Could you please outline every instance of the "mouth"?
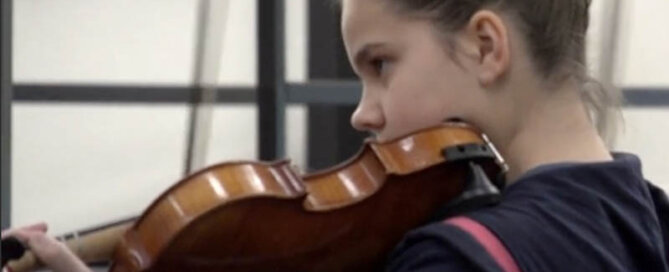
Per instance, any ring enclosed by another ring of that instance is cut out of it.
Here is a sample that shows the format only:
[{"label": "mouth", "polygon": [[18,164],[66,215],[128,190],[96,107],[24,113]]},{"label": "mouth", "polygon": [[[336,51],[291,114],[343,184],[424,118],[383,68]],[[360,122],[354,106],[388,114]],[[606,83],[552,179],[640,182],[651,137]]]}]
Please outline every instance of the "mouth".
[{"label": "mouth", "polygon": [[383,142],[385,138],[380,132],[369,132],[367,137],[373,139],[378,142]]},{"label": "mouth", "polygon": [[465,120],[459,117],[450,117],[452,118],[448,118],[443,121],[445,122],[462,123],[466,122],[464,121]]}]

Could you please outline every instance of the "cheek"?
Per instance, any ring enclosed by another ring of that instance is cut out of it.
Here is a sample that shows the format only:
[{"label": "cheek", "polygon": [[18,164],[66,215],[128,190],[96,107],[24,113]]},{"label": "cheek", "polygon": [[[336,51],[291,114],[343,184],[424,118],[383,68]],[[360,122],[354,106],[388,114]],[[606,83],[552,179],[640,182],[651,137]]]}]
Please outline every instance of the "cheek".
[{"label": "cheek", "polygon": [[441,61],[435,62],[433,66],[424,66],[419,75],[421,79],[421,91],[416,95],[416,99],[421,101],[420,107],[424,107],[427,112],[439,114],[439,121],[455,117],[467,119],[467,117],[474,115],[479,115],[483,92],[478,83],[477,79],[470,73],[459,66],[449,56],[442,56]]},{"label": "cheek", "polygon": [[386,125],[384,134],[388,137],[397,137],[425,127],[435,125],[449,118],[457,117],[467,119],[471,116],[477,116],[477,105],[479,87],[475,79],[442,51],[428,50],[413,50],[396,69],[382,96],[382,100]]},{"label": "cheek", "polygon": [[419,129],[437,124],[452,116],[455,112],[456,101],[455,94],[444,88],[445,84],[425,74],[415,73],[410,76],[395,79],[389,86],[388,92],[383,101],[385,111],[386,125],[389,134],[395,137],[403,135]]},{"label": "cheek", "polygon": [[414,66],[402,71],[389,84],[383,99],[383,105],[388,137],[397,137],[422,128],[435,125],[449,118],[458,117],[466,120],[475,119],[480,115],[480,97],[476,83],[459,67],[446,64],[436,65],[424,65],[428,62],[423,62],[421,66]]}]

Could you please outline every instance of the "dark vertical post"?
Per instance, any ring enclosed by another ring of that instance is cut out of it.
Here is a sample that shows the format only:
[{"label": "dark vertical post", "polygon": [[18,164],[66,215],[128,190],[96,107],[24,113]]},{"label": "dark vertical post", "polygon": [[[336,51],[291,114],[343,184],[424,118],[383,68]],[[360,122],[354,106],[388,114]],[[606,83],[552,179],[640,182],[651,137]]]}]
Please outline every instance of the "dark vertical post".
[{"label": "dark vertical post", "polygon": [[257,100],[258,108],[259,160],[272,160],[284,157],[285,153],[284,147],[285,141],[285,107],[286,101],[285,86],[284,33],[284,0],[257,0],[258,16],[258,87]]},{"label": "dark vertical post", "polygon": [[200,169],[206,165],[206,156],[211,132],[213,106],[217,98],[216,86],[220,64],[220,57],[222,53],[223,38],[226,27],[226,18],[229,14],[229,1],[199,0],[198,18],[195,53],[195,60],[193,72],[194,87],[189,105],[190,111],[188,125],[187,151],[184,170],[184,175],[191,174],[193,170]]},{"label": "dark vertical post", "polygon": [[10,180],[11,176],[11,165],[10,161],[11,157],[11,121],[12,81],[11,65],[12,61],[11,57],[12,19],[12,0],[1,0],[0,15],[0,35],[1,39],[0,46],[0,134],[0,171],[1,187],[0,191],[1,195],[1,225],[2,229],[10,227],[11,209],[11,184]]},{"label": "dark vertical post", "polygon": [[[364,134],[356,131],[350,126],[350,117],[355,108],[354,106],[342,106],[311,104],[308,108],[308,169],[320,169],[332,166],[354,155],[361,145]],[[355,79],[356,77],[349,64],[343,44],[340,32],[340,19],[337,11],[329,1],[309,1],[309,80],[320,79]]]},{"label": "dark vertical post", "polygon": [[196,149],[198,111],[199,104],[203,102],[203,90],[196,87],[201,87],[202,78],[204,66],[203,63],[205,60],[205,41],[207,33],[207,27],[210,5],[210,1],[206,0],[199,0],[198,5],[197,20],[195,46],[194,54],[195,56],[195,63],[193,67],[193,75],[194,81],[197,85],[190,94],[189,107],[188,125],[186,149],[186,154],[184,164],[183,176],[186,176],[192,173],[194,169],[193,164]]}]

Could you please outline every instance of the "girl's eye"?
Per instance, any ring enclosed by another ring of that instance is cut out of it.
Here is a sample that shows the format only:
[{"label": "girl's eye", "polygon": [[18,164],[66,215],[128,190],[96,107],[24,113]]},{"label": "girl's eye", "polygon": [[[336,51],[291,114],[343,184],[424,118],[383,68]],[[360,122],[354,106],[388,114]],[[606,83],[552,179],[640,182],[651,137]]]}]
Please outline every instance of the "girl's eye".
[{"label": "girl's eye", "polygon": [[388,64],[389,64],[387,60],[383,58],[375,58],[370,61],[370,64],[372,68],[376,75],[383,75],[388,68]]}]

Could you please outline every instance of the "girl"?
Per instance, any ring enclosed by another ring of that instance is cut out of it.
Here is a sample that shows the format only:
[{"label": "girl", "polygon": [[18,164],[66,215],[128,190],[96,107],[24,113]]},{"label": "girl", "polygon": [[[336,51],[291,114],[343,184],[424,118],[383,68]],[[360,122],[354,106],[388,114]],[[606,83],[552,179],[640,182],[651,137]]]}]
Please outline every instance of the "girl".
[{"label": "girl", "polygon": [[350,61],[363,83],[362,99],[351,120],[355,128],[372,132],[381,140],[391,139],[447,119],[457,118],[478,127],[489,136],[509,165],[507,188],[499,205],[467,213],[459,219],[476,225],[493,235],[508,258],[494,258],[480,242],[450,221],[433,223],[409,233],[391,256],[388,267],[390,271],[615,271],[667,271],[666,242],[667,225],[666,210],[669,206],[665,194],[644,180],[639,159],[632,154],[611,154],[600,134],[611,130],[616,96],[601,89],[587,90],[586,83],[584,40],[588,24],[589,0],[342,0],[342,25],[343,37]]},{"label": "girl", "polygon": [[[456,118],[476,126],[486,133],[508,163],[507,182],[502,201],[498,205],[468,212],[461,216],[492,234],[508,257],[506,265],[499,263],[479,241],[449,221],[432,223],[408,233],[389,258],[387,271],[667,271],[666,249],[667,201],[663,192],[644,180],[639,159],[631,154],[611,154],[602,137],[615,121],[616,96],[601,89],[587,89],[584,59],[584,41],[588,23],[589,0],[342,0],[342,33],[351,64],[363,83],[363,96],[351,122],[356,129],[373,132],[379,140],[388,140],[443,121]],[[85,267],[70,253],[44,234],[44,226],[13,230],[11,234],[28,244],[44,262],[58,271],[86,271]]]}]

